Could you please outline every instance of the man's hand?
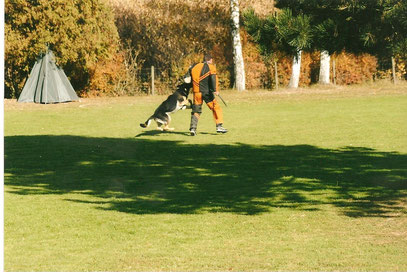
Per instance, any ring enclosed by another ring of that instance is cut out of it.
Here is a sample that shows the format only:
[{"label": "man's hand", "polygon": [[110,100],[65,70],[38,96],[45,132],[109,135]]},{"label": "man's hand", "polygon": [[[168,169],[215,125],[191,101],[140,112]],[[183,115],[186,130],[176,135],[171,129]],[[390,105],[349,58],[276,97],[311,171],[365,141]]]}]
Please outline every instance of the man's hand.
[{"label": "man's hand", "polygon": [[217,91],[213,93],[218,96],[219,94],[219,92]]}]

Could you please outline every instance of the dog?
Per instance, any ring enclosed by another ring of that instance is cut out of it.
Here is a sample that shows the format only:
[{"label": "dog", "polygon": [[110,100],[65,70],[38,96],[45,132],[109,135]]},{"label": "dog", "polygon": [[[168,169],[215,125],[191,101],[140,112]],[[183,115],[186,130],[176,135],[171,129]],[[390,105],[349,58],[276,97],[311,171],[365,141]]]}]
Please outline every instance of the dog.
[{"label": "dog", "polygon": [[155,111],[153,115],[148,118],[146,122],[139,124],[143,128],[147,128],[150,124],[153,119],[157,124],[157,129],[161,131],[171,131],[175,129],[169,127],[171,120],[170,114],[172,114],[180,110],[190,109],[192,105],[192,101],[187,99],[192,85],[191,83],[185,83],[178,85],[176,91],[167,97],[167,99],[161,103]]}]

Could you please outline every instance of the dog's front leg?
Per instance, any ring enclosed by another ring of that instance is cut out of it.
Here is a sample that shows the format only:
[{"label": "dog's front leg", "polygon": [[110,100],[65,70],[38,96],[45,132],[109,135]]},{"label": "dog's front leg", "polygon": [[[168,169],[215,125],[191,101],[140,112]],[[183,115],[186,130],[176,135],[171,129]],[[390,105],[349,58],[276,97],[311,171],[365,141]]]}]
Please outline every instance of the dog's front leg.
[{"label": "dog's front leg", "polygon": [[186,103],[187,101],[186,97],[182,96],[183,100],[181,102],[177,102],[179,103],[179,107],[181,110],[185,110],[187,108]]},{"label": "dog's front leg", "polygon": [[[183,107],[183,109],[191,109],[192,107],[192,100],[190,99],[187,100],[185,97],[185,103]],[[187,103],[188,101],[188,105]]]},{"label": "dog's front leg", "polygon": [[189,98],[188,100],[187,97],[183,96],[183,100],[184,101],[180,102],[180,108],[181,110],[190,109],[192,108],[192,102]]}]

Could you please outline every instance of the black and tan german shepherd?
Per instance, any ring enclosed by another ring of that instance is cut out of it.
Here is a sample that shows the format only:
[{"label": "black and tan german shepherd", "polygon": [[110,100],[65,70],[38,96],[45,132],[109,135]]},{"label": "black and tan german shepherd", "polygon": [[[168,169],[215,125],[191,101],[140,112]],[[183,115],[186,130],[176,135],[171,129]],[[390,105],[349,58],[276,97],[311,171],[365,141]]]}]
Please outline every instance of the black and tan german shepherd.
[{"label": "black and tan german shepherd", "polygon": [[157,129],[163,131],[169,131],[175,129],[169,127],[171,120],[170,114],[177,112],[179,110],[183,110],[191,107],[192,101],[187,99],[191,88],[193,84],[187,83],[183,83],[178,85],[176,91],[172,94],[168,96],[166,100],[161,103],[155,111],[153,115],[149,117],[145,123],[140,123],[141,128],[145,128],[149,126],[153,119],[157,124]]}]

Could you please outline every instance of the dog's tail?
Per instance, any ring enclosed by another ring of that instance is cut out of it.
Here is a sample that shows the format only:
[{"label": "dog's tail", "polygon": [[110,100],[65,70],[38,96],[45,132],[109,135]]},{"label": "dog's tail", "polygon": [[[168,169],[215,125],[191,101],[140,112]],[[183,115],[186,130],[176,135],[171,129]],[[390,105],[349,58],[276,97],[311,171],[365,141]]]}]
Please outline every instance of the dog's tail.
[{"label": "dog's tail", "polygon": [[140,123],[140,126],[143,128],[147,128],[150,124],[153,118],[153,116],[149,117],[145,123]]}]

